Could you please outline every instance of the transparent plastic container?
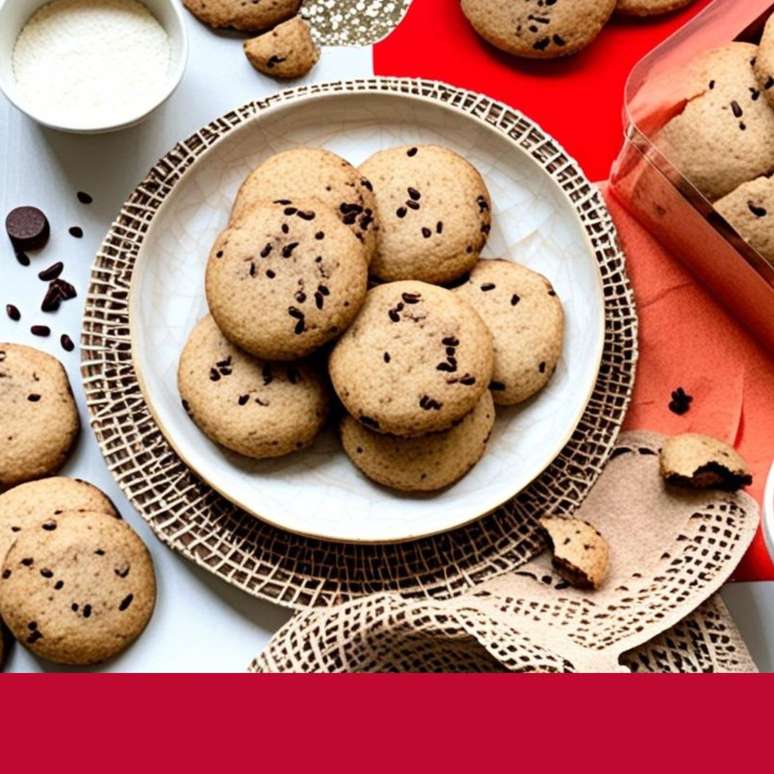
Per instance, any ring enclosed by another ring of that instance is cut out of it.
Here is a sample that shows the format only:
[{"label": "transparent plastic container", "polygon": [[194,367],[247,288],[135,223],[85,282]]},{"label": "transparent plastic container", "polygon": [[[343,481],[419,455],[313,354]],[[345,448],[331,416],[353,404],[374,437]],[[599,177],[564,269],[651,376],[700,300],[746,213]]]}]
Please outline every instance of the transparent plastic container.
[{"label": "transparent plastic container", "polygon": [[616,196],[647,230],[688,267],[711,292],[745,324],[753,335],[770,354],[774,354],[774,266],[743,240],[714,209],[712,205],[653,143],[661,127],[672,117],[681,112],[689,95],[683,87],[688,64],[703,52],[734,40],[757,43],[766,20],[774,8],[772,0],[715,0],[690,22],[645,57],[633,68],[626,85],[624,115],[626,134],[624,146],[613,166],[611,177],[612,189]]}]

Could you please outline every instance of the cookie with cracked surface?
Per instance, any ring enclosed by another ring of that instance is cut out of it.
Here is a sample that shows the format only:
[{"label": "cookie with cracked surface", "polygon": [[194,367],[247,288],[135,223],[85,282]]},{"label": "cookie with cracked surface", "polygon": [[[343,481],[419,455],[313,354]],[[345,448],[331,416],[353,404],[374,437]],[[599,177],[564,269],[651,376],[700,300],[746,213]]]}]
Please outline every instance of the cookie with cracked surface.
[{"label": "cookie with cracked surface", "polygon": [[257,31],[267,29],[295,15],[301,4],[299,0],[182,0],[185,7],[202,22],[213,28],[232,28],[245,31]]},{"label": "cookie with cracked surface", "polygon": [[590,43],[599,33],[612,14],[617,0],[522,0],[518,2],[504,2],[500,0],[462,0],[462,10],[468,20],[479,35],[499,49],[521,57],[546,59],[566,56],[577,52]]},{"label": "cookie with cracked surface", "polygon": [[376,207],[371,184],[354,166],[334,153],[323,148],[300,147],[275,154],[266,160],[246,178],[238,193],[233,206],[230,220],[233,225],[248,217],[250,211],[257,203],[268,200],[293,199],[318,199],[335,211],[342,222],[349,227],[364,247],[366,260],[370,262],[375,251],[378,226],[375,213]]},{"label": "cookie with cracked surface", "polygon": [[249,215],[226,229],[215,242],[207,263],[205,287],[210,311],[218,326],[229,340],[253,355],[268,360],[294,360],[306,356],[343,332],[353,320],[366,296],[367,268],[363,245],[333,211],[318,200],[284,200],[254,204]]},{"label": "cookie with cracked surface", "polygon": [[135,532],[123,521],[107,514],[92,512],[65,512],[23,531],[7,554],[0,573],[0,614],[16,639],[38,656],[60,663],[82,665],[102,662],[125,650],[143,631],[153,611],[156,592],[155,574],[149,552]]},{"label": "cookie with cracked surface", "polygon": [[712,437],[694,433],[685,433],[670,438],[664,443],[659,456],[661,474],[667,483],[697,489],[714,488],[729,491],[733,491],[753,483],[747,462],[730,446]]},{"label": "cookie with cracked surface", "polygon": [[774,178],[762,176],[742,185],[715,203],[715,208],[746,242],[771,262],[774,263]]},{"label": "cookie with cracked surface", "polygon": [[328,412],[329,394],[325,380],[312,365],[305,363],[277,363],[262,361],[241,351],[224,337],[211,316],[206,316],[194,328],[184,348],[179,362],[178,383],[184,406],[193,420],[208,437],[226,448],[255,459],[281,456],[305,447],[313,442],[324,422]]},{"label": "cookie with cracked surface", "polygon": [[584,589],[599,589],[604,581],[609,569],[609,548],[607,542],[591,524],[576,518],[552,517],[542,517],[539,521],[541,527],[546,531],[553,548],[552,564],[559,574],[574,587]]},{"label": "cookie with cracked surface", "polygon": [[380,285],[369,291],[363,308],[353,324],[337,343],[329,359],[329,371],[337,394],[351,415],[370,429],[399,436],[414,436],[447,429],[475,407],[491,380],[493,357],[491,333],[473,308],[449,290],[418,281],[403,281]]},{"label": "cookie with cracked surface", "polygon": [[371,273],[382,281],[415,280],[436,283],[450,282],[467,272],[475,263],[487,240],[491,225],[491,202],[488,190],[480,174],[468,161],[452,150],[434,145],[407,145],[377,152],[360,166],[360,170],[373,186],[379,223],[376,254],[370,266]]},{"label": "cookie with cracked surface", "polygon": [[401,437],[374,432],[347,415],[341,425],[342,444],[351,461],[367,476],[378,483],[401,491],[416,492],[436,491],[450,485],[464,477],[483,456],[495,419],[494,405],[490,392],[486,391],[472,411],[447,430],[411,438]]},{"label": "cookie with cracked surface", "polygon": [[759,86],[770,105],[774,106],[774,13],[767,20],[762,34],[754,64],[754,70]]},{"label": "cookie with cracked surface", "polygon": [[110,499],[94,485],[79,479],[55,476],[18,485],[0,495],[0,565],[15,539],[27,528],[36,525],[63,512],[100,512],[119,517]]},{"label": "cookie with cracked surface", "polygon": [[689,98],[683,110],[666,124],[656,137],[656,143],[670,162],[709,199],[714,201],[728,194],[743,183],[770,172],[774,165],[774,112],[762,95],[753,68],[758,49],[754,44],[733,42],[702,55],[688,68],[686,79],[691,85]]},{"label": "cookie with cracked surface", "polygon": [[669,13],[685,7],[690,4],[694,0],[617,0],[616,9],[616,13],[627,16],[638,16],[642,17],[651,16]]},{"label": "cookie with cracked surface", "polygon": [[58,359],[36,349],[18,344],[0,343],[0,417],[2,417],[0,455],[0,489],[52,474],[63,465],[77,438],[80,428],[80,421],[66,372]]},{"label": "cookie with cracked surface", "polygon": [[312,69],[319,59],[319,51],[311,35],[309,25],[300,16],[296,16],[278,25],[271,30],[244,42],[243,47],[247,59],[255,69],[274,78],[291,79],[302,77]]},{"label": "cookie with cracked surface", "polygon": [[494,370],[490,387],[496,404],[511,405],[525,401],[544,387],[553,374],[561,354],[564,328],[564,314],[561,303],[550,282],[540,274],[514,262],[488,259],[479,261],[471,273],[468,282],[452,290],[474,307],[492,333],[494,350]]}]

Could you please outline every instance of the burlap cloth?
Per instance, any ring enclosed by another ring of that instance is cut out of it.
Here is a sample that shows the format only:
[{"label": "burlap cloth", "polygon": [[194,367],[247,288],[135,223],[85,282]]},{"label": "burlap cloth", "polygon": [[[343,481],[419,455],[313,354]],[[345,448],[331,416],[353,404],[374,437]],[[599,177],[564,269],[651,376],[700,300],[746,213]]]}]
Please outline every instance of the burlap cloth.
[{"label": "burlap cloth", "polygon": [[759,518],[757,503],[744,493],[694,492],[666,487],[658,472],[658,453],[663,437],[652,433],[623,433],[607,467],[576,514],[591,523],[607,538],[611,549],[611,570],[601,590],[592,593],[571,588],[553,571],[548,551],[540,554],[516,571],[483,582],[470,593],[446,600],[421,599],[393,593],[376,594],[332,608],[300,613],[281,629],[249,669],[256,671],[332,672],[341,671],[679,671],[755,671],[754,664],[721,600],[712,596],[731,573],[755,534]]}]

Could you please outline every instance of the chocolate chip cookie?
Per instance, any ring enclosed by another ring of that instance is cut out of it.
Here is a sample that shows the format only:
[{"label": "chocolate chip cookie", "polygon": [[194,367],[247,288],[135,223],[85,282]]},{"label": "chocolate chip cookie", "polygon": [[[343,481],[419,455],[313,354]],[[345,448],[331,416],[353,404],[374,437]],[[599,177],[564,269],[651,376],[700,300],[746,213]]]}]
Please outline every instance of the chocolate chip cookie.
[{"label": "chocolate chip cookie", "polygon": [[489,193],[481,176],[471,164],[452,150],[434,145],[407,145],[377,152],[361,165],[360,170],[373,186],[379,222],[377,237],[377,252],[370,266],[371,274],[384,281],[417,280],[434,283],[450,282],[470,270],[476,261],[487,240],[491,227],[491,203]]},{"label": "chocolate chip cookie", "polygon": [[301,0],[182,0],[185,7],[201,21],[214,28],[231,28],[248,31],[264,30],[295,15],[299,8]]},{"label": "chocolate chip cookie", "polygon": [[246,57],[256,70],[275,78],[286,79],[298,78],[309,72],[319,59],[319,51],[312,37],[309,26],[299,15],[278,25],[270,31],[244,42],[243,46]]},{"label": "chocolate chip cookie", "polygon": [[318,200],[282,199],[254,205],[249,215],[228,228],[216,240],[208,260],[205,286],[210,311],[218,326],[230,341],[253,355],[268,360],[292,360],[304,357],[343,332],[354,318],[363,302],[366,290],[367,270],[363,245],[333,211]]},{"label": "chocolate chip cookie", "polygon": [[418,281],[402,281],[377,286],[369,292],[362,310],[353,324],[336,344],[329,361],[329,369],[335,390],[345,407],[356,420],[372,430],[402,436],[413,436],[446,429],[474,408],[490,383],[493,365],[492,336],[480,317],[470,305],[449,290]]}]

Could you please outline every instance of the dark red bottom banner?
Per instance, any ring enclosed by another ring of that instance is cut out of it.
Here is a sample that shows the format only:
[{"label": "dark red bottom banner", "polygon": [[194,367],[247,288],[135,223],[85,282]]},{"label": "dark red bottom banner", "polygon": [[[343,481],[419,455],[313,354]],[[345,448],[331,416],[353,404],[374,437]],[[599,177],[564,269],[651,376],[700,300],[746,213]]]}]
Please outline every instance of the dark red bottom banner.
[{"label": "dark red bottom banner", "polygon": [[774,696],[774,677],[768,675],[698,677],[678,676],[184,676],[0,676],[0,772],[76,772],[265,770],[270,766],[290,772],[337,770],[414,772],[515,770],[530,767],[549,772],[730,771],[765,771],[770,717],[768,703]]}]

